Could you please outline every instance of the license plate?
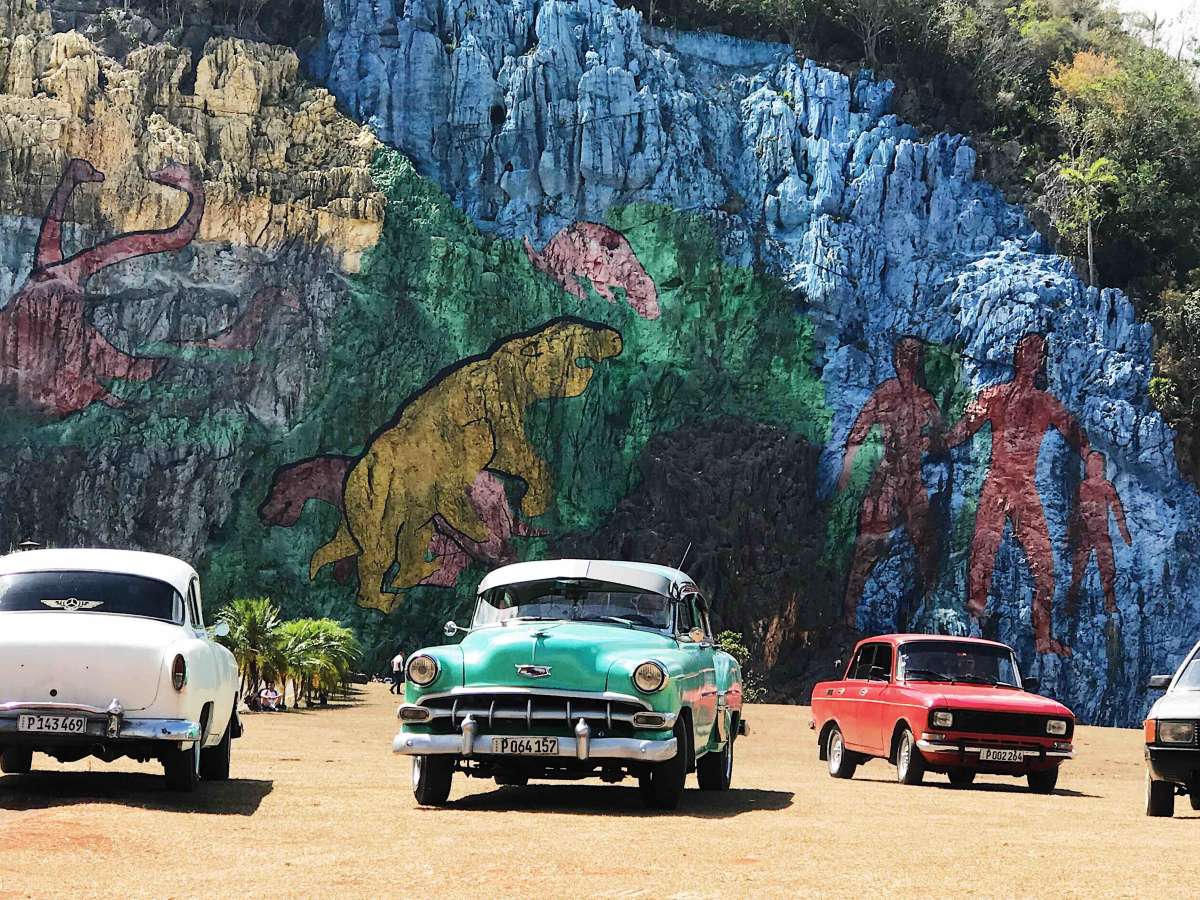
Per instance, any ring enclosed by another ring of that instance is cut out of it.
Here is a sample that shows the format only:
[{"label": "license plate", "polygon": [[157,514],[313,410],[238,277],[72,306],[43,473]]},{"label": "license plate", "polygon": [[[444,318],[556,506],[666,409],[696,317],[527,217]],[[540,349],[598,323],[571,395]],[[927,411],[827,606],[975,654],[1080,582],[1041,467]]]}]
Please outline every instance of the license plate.
[{"label": "license plate", "polygon": [[85,733],[87,721],[86,717],[31,714],[18,715],[17,730],[23,732],[41,732],[48,733],[81,734]]},{"label": "license plate", "polygon": [[980,752],[980,761],[987,761],[1013,763],[1019,763],[1024,761],[1025,757],[1023,751],[1005,749],[987,748],[983,748]]},{"label": "license plate", "polygon": [[491,747],[493,753],[544,756],[553,756],[558,755],[558,737],[493,737]]}]

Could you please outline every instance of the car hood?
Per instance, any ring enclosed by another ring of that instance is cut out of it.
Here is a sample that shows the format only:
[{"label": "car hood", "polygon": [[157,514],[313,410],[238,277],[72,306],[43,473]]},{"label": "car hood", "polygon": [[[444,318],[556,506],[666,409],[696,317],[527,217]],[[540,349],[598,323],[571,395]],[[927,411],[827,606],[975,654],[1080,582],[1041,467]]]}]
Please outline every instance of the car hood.
[{"label": "car hood", "polygon": [[1174,691],[1159,698],[1153,705],[1147,718],[1169,718],[1194,719],[1200,718],[1200,691]]},{"label": "car hood", "polygon": [[941,698],[935,705],[953,708],[1042,715],[1073,716],[1070,710],[1059,702],[1040,695],[1008,688],[997,688],[977,685],[939,684],[929,686],[929,694]]},{"label": "car hood", "polygon": [[[616,661],[637,656],[637,662],[674,647],[675,641],[666,635],[618,625],[572,622],[521,622],[500,626],[483,628],[469,634],[459,646],[463,654],[464,677],[466,686],[515,686],[578,691],[603,691],[608,689],[609,670]],[[519,674],[516,667],[526,665],[549,667],[549,674],[537,678]]]},{"label": "car hood", "polygon": [[128,710],[144,709],[154,703],[162,678],[164,654],[169,646],[181,636],[179,627],[165,622],[123,615],[55,611],[51,612],[0,612],[0,702],[51,702],[106,707],[115,698]]}]

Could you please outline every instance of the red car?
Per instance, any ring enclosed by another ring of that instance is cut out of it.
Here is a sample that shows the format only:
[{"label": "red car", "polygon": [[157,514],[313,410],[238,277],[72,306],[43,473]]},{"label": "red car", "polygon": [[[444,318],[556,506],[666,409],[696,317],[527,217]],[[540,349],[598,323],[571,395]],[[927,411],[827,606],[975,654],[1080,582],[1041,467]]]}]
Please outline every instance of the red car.
[{"label": "red car", "polygon": [[818,731],[820,759],[827,761],[832,777],[851,778],[857,766],[876,756],[894,762],[899,782],[919,785],[927,771],[947,774],[952,785],[969,785],[978,773],[1026,777],[1031,790],[1048,794],[1055,789],[1060,764],[1073,756],[1074,715],[1064,705],[1036,694],[1037,679],[1022,679],[1013,650],[1004,644],[978,639],[907,634],[872,637],[858,644],[841,680],[818,683],[813,689],[810,727]]}]

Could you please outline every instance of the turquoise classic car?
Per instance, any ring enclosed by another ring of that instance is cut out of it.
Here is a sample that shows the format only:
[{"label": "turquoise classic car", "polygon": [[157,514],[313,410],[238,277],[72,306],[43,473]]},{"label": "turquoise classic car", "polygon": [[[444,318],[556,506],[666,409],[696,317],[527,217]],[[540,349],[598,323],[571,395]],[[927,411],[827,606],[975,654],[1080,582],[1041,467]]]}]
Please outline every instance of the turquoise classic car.
[{"label": "turquoise classic car", "polygon": [[413,787],[418,803],[437,806],[448,799],[454,774],[493,779],[500,785],[524,785],[531,779],[600,778],[608,783],[635,776],[647,807],[673,810],[681,801],[687,773],[695,771],[700,790],[726,790],[732,782],[734,738],[747,732],[742,713],[742,675],[736,659],[715,647],[706,600],[686,573],[665,566],[615,561],[553,560],[514,564],[493,571],[481,582],[472,625],[468,630],[448,622],[446,636],[467,632],[459,644],[419,650],[411,655],[406,666],[406,701],[397,712],[402,724],[392,749],[413,757]]}]

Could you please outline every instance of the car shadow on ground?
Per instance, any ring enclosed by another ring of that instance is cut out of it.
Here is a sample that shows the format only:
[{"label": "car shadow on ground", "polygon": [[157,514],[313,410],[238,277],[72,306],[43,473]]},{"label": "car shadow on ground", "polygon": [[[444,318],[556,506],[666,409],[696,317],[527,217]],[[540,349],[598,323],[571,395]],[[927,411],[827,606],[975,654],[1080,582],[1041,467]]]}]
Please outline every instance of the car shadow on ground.
[{"label": "car shadow on ground", "polygon": [[[933,781],[924,781],[919,787],[937,789],[958,792],[977,792],[1033,794],[1031,790],[1023,784],[1019,783],[1007,784],[988,782],[976,782],[969,785],[957,786],[945,781]],[[1097,795],[1090,794],[1063,788],[1056,788],[1049,796],[1057,796],[1094,799],[1102,799]],[[870,778],[856,777],[855,780],[878,783],[897,783],[894,778]]]},{"label": "car shadow on ground", "polygon": [[9,810],[45,809],[83,804],[106,803],[170,812],[249,816],[255,813],[263,800],[273,790],[273,780],[233,778],[222,782],[202,782],[193,793],[172,792],[166,789],[163,776],[149,773],[77,771],[35,772],[25,775],[8,775],[0,777],[0,809]]},{"label": "car shadow on ground", "polygon": [[793,805],[793,792],[752,789],[730,789],[726,791],[710,792],[687,789],[677,811],[648,810],[643,804],[637,788],[595,785],[534,784],[524,787],[503,787],[486,793],[469,795],[448,803],[446,808],[479,811],[508,812],[516,811],[584,815],[604,815],[647,816],[666,815],[701,818],[727,818],[754,811],[778,811]]}]

